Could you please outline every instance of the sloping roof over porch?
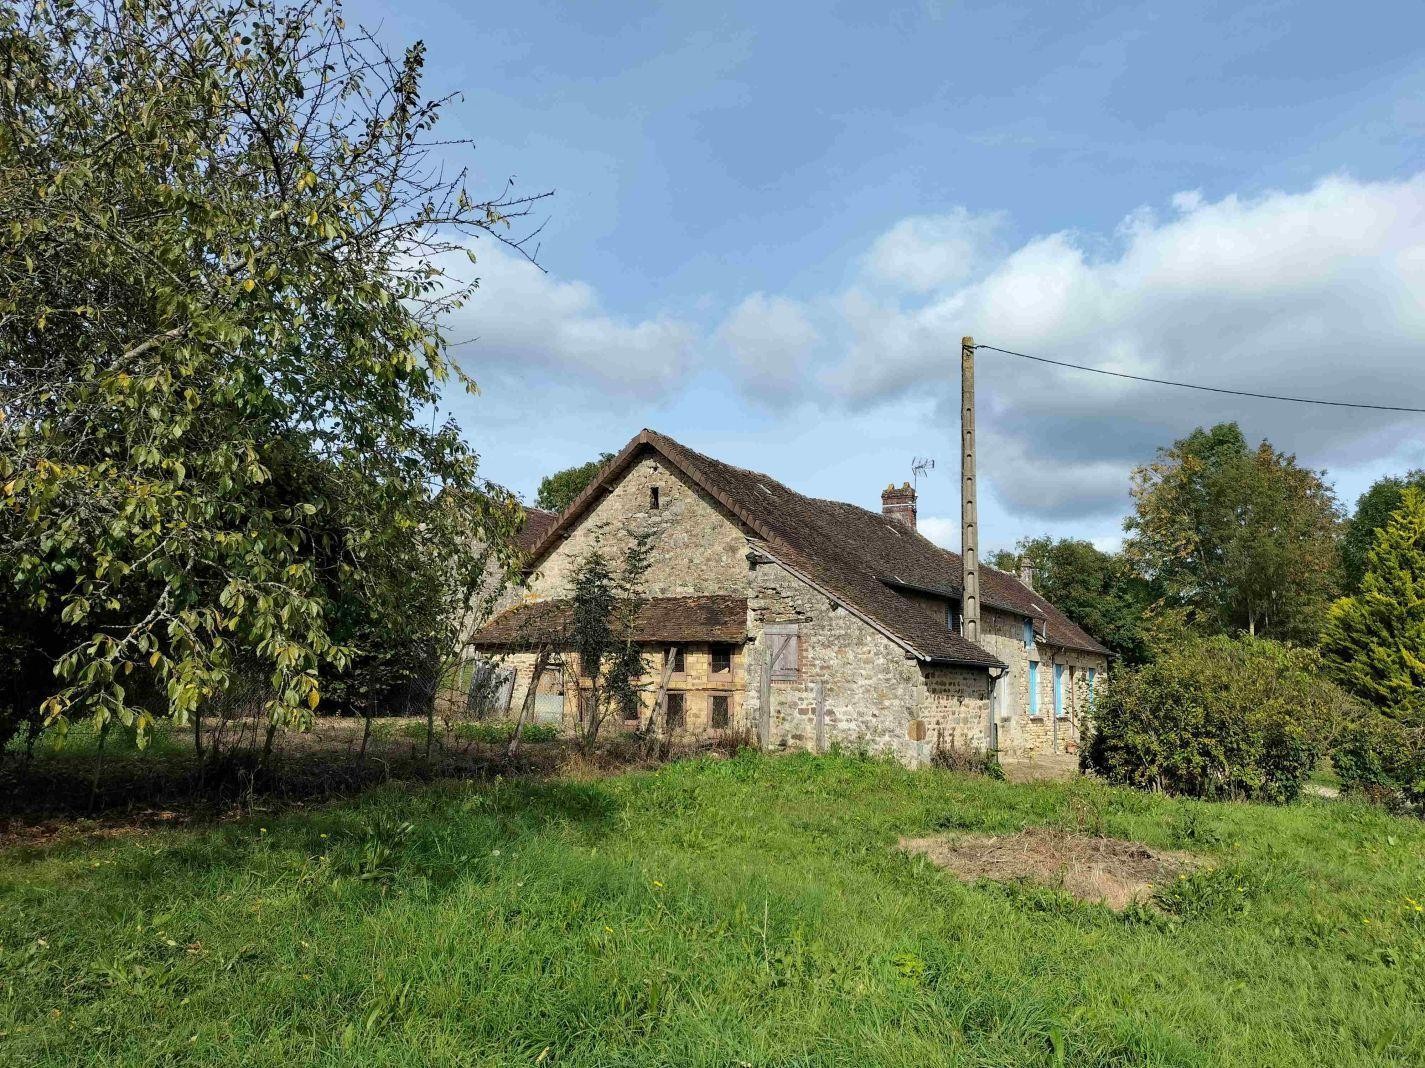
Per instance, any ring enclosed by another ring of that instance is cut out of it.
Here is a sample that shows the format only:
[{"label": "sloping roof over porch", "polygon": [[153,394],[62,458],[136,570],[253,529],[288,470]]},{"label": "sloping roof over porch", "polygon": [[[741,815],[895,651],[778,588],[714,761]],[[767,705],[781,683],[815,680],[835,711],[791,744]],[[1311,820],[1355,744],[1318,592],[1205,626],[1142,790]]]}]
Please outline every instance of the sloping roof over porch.
[{"label": "sloping roof over porch", "polygon": [[[641,606],[634,623],[633,639],[642,643],[684,644],[705,642],[740,643],[747,639],[747,598],[729,595],[652,598]],[[574,604],[565,598],[522,604],[502,613],[474,634],[468,643],[476,647],[497,649],[528,648],[543,644],[559,645],[568,633]]]}]

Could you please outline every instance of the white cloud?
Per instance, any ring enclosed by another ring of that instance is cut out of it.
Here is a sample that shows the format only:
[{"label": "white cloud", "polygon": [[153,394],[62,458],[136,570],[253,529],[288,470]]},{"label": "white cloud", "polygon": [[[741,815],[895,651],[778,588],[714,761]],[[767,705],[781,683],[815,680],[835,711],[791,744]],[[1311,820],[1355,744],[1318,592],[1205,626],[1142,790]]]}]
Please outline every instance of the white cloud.
[{"label": "white cloud", "polygon": [[448,335],[455,341],[479,338],[456,352],[477,380],[490,375],[522,377],[533,371],[543,383],[553,374],[557,385],[583,383],[604,391],[645,398],[665,395],[679,384],[694,356],[694,330],[686,323],[669,315],[627,320],[604,312],[597,291],[585,282],[560,280],[488,241],[479,245],[477,265],[451,268],[454,277],[478,276],[481,284],[471,300],[448,323]]},{"label": "white cloud", "polygon": [[[1198,192],[1177,194],[1165,220],[1149,209],[1133,210],[1111,237],[1063,232],[1035,237],[996,259],[980,276],[961,277],[966,227],[946,226],[940,243],[924,219],[906,220],[873,243],[862,279],[840,294],[808,305],[828,350],[837,354],[807,386],[825,402],[864,409],[903,397],[938,397],[945,422],[958,419],[958,338],[971,333],[981,342],[1095,367],[1259,392],[1425,406],[1425,179],[1373,182],[1330,176],[1304,192],[1272,192],[1209,202]],[[1418,437],[1419,424],[1383,413],[1277,404],[1153,386],[1050,367],[985,351],[979,356],[982,467],[1001,503],[1016,514],[1064,517],[1119,513],[1127,504],[1127,471],[1194,426],[1236,419],[1251,438],[1266,437],[1312,464],[1354,464],[1390,456]],[[879,284],[893,277],[905,286],[900,297]]]},{"label": "white cloud", "polygon": [[801,393],[799,382],[805,374],[813,350],[820,338],[802,306],[792,300],[755,293],[743,300],[727,317],[716,332],[716,340],[731,354],[737,376],[748,388],[751,395],[766,398],[771,393],[781,394],[791,387]]},{"label": "white cloud", "polygon": [[992,247],[995,236],[1004,221],[1000,214],[976,215],[961,207],[940,215],[910,217],[900,221],[875,241],[866,255],[862,267],[868,279],[885,283],[915,293],[923,293],[965,280],[975,273]]},{"label": "white cloud", "polygon": [[944,548],[954,551],[958,551],[960,540],[960,522],[958,518],[950,518],[938,516],[919,516],[917,520],[917,530],[930,541]]}]

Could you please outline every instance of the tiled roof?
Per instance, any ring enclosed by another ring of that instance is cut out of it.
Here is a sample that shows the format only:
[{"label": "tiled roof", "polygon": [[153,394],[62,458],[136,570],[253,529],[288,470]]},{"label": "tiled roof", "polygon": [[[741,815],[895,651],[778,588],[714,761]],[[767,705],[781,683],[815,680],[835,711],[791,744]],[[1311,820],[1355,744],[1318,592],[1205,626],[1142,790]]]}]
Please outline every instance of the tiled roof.
[{"label": "tiled roof", "polygon": [[[747,600],[743,597],[724,595],[652,598],[642,606],[635,621],[633,638],[640,642],[677,644],[692,642],[740,642],[746,639]],[[504,612],[475,634],[469,642],[476,647],[495,648],[524,648],[547,642],[557,643],[568,631],[573,602],[565,598],[524,604]]]},{"label": "tiled roof", "polygon": [[[778,561],[806,577],[915,654],[926,659],[996,667],[1002,663],[988,651],[953,632],[904,594],[914,590],[958,599],[961,585],[961,557],[937,546],[914,531],[879,514],[842,502],[805,497],[764,474],[729,465],[690,449],[655,431],[643,430],[559,518],[530,558],[534,564],[544,557],[597,499],[602,487],[623,472],[644,449],[656,450],[738,518]],[[981,596],[986,605],[1042,621],[1038,628],[1049,643],[1098,652],[1107,651],[1039,596],[1008,574],[981,566]]]},{"label": "tiled roof", "polygon": [[558,513],[522,504],[524,515],[524,521],[515,537],[515,541],[521,551],[528,555],[537,547],[560,517]]}]

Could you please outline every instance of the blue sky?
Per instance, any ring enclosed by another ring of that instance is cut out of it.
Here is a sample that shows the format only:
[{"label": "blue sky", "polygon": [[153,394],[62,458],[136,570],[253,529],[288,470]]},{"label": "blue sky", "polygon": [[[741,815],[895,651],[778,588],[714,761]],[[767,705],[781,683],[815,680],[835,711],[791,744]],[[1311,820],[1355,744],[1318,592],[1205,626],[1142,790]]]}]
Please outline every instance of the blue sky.
[{"label": "blue sky", "polygon": [[[431,92],[460,91],[446,131],[475,138],[472,192],[493,191],[511,174],[525,191],[555,188],[537,274],[485,242],[478,248],[482,289],[451,332],[482,339],[460,351],[484,393],[450,402],[491,476],[530,496],[544,473],[621,445],[644,424],[809,492],[874,506],[885,483],[906,478],[914,454],[940,462],[922,486],[921,513],[931,534],[953,546],[957,510],[955,386],[960,335],[1102,366],[1254,389],[1425,406],[1425,12],[1418,3],[1127,5],[1105,4],[705,5],[366,3],[347,8],[392,43],[425,39]],[[985,542],[994,547],[1043,531],[1115,543],[1127,505],[1128,470],[1198,423],[1230,418],[1330,472],[1348,502],[1377,474],[1425,463],[1423,421],[1218,399],[1052,371],[981,354]]]}]

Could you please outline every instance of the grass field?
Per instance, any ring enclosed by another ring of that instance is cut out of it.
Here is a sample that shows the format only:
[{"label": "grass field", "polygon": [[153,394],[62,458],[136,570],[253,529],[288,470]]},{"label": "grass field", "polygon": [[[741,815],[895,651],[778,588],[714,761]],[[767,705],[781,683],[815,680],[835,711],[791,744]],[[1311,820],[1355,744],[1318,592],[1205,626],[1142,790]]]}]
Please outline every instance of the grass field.
[{"label": "grass field", "polygon": [[[1315,801],[1280,808],[1176,801],[1081,783],[1018,785],[837,756],[767,758],[747,754],[610,779],[389,785],[350,805],[256,817],[204,830],[165,831],[0,853],[0,1063],[18,1065],[304,1064],[819,1065],[1059,1064],[1318,1065],[1425,1063],[1425,883],[1425,825],[1351,803]],[[1043,824],[1203,854],[1210,866],[1160,892],[1157,906],[1118,914],[1033,885],[966,884],[894,848],[900,835],[962,830],[999,832]]]}]

